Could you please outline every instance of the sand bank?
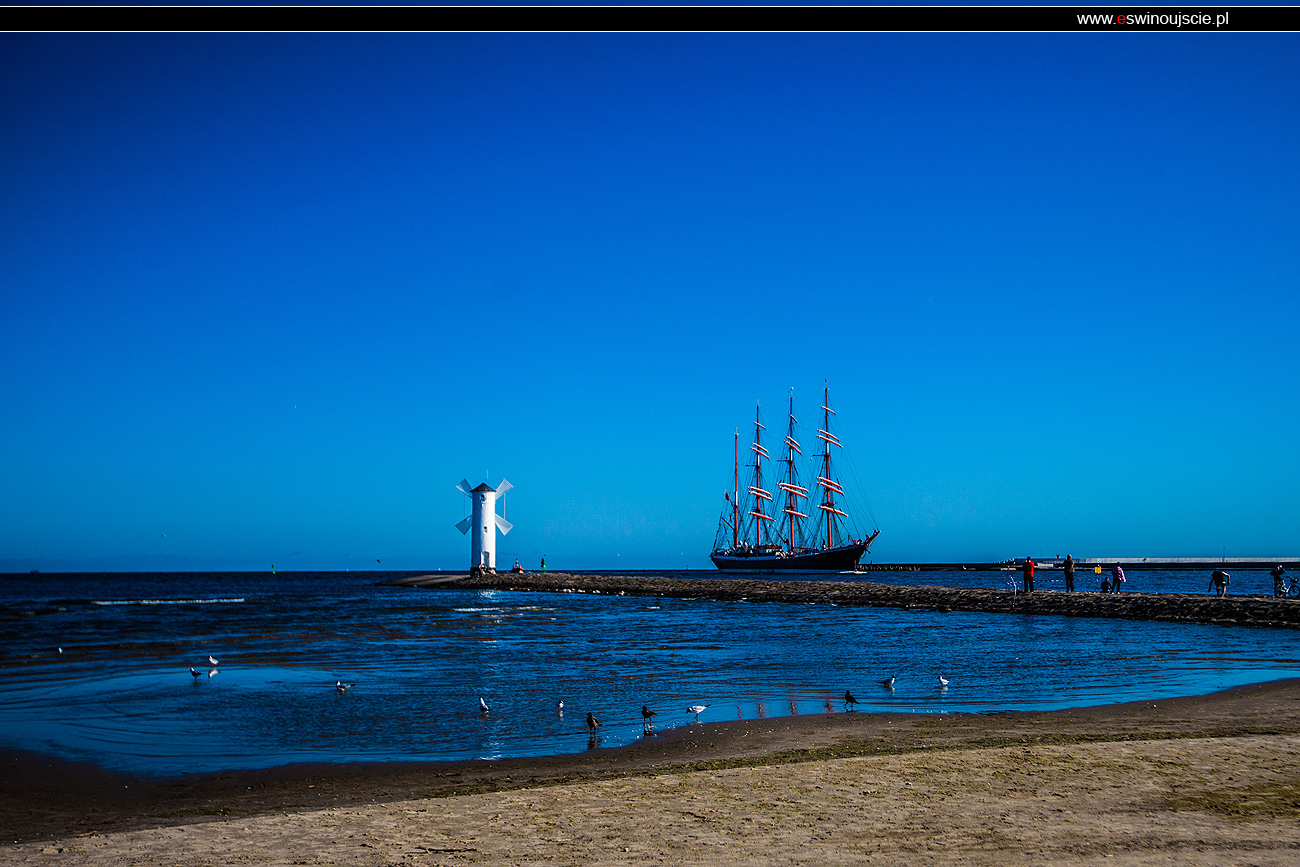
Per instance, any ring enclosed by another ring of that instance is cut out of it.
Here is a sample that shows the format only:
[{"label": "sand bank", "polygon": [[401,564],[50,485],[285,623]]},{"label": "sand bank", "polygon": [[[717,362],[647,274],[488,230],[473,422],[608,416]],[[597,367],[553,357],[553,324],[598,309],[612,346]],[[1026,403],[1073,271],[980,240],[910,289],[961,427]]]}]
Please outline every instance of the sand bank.
[{"label": "sand bank", "polygon": [[28,755],[6,755],[0,800],[0,863],[162,864],[616,864],[649,863],[1092,864],[1300,864],[1300,681],[1282,681],[1207,696],[1064,711],[981,715],[834,714],[689,726],[618,749],[597,749],[580,755],[493,762],[312,766],[154,781],[121,777]]}]

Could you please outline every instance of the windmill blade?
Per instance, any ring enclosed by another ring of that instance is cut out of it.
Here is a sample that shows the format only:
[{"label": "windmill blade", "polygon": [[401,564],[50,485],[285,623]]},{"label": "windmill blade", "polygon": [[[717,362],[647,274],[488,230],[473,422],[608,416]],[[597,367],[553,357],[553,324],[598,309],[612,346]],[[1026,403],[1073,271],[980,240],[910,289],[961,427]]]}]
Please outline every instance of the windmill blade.
[{"label": "windmill blade", "polygon": [[503,478],[500,484],[496,489],[496,492],[498,496],[502,495],[513,488],[513,485]]},{"label": "windmill blade", "polygon": [[463,479],[460,483],[455,486],[457,490],[459,490],[467,496],[472,496],[470,483],[467,480]]},{"label": "windmill blade", "polygon": [[473,520],[473,516],[472,514],[455,525],[458,530],[463,534],[467,533],[468,529],[472,526]]},{"label": "windmill blade", "polygon": [[503,534],[508,534],[513,527],[513,525],[504,518],[499,515],[494,515],[496,526]]}]

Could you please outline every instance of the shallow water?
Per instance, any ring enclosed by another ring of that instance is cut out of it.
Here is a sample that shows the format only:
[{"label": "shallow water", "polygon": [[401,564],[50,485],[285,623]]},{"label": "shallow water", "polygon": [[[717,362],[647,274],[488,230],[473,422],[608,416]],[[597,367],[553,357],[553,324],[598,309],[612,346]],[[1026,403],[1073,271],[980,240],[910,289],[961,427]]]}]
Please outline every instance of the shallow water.
[{"label": "shallow water", "polygon": [[[447,760],[561,753],[628,743],[642,735],[641,704],[657,710],[657,729],[694,723],[687,705],[707,704],[700,721],[843,711],[841,695],[851,688],[864,710],[931,712],[1045,709],[1194,694],[1300,674],[1300,646],[1292,631],[1020,615],[927,612],[814,605],[376,587],[377,574],[306,573],[271,575],[189,573],[176,575],[49,575],[0,577],[0,746],[42,751],[122,770],[157,775],[313,761]],[[869,579],[944,584],[977,574],[991,587],[1003,577],[987,573],[872,573]],[[591,742],[583,717],[590,709],[602,722],[599,739]],[[899,677],[892,691],[878,682],[892,673]],[[492,707],[486,716],[476,712],[479,695]],[[355,685],[343,694],[334,689],[339,679]],[[221,661],[209,678],[208,654]]]}]

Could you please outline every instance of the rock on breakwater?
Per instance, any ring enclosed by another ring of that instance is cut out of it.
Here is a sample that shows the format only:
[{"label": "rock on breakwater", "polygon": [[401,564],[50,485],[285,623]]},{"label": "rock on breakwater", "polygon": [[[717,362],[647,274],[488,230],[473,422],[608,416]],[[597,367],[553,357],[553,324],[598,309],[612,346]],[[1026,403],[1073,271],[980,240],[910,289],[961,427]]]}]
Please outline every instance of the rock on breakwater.
[{"label": "rock on breakwater", "polygon": [[506,590],[534,592],[577,592],[615,595],[696,598],[756,602],[818,603],[933,610],[1107,618],[1300,629],[1300,600],[1262,596],[1217,597],[1179,594],[1072,592],[1046,590],[1015,594],[1009,590],[885,584],[863,581],[791,581],[726,578],[695,579],[665,576],[558,573],[503,573],[472,578],[467,575],[431,575],[403,578],[385,584],[444,589]]}]

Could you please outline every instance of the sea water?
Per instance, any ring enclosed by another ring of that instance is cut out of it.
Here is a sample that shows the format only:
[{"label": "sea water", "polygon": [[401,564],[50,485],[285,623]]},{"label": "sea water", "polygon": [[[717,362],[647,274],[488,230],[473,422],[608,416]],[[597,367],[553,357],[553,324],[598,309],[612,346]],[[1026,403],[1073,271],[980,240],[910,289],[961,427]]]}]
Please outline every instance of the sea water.
[{"label": "sea water", "polygon": [[[130,772],[161,775],[305,762],[440,760],[555,754],[621,745],[643,736],[641,705],[656,710],[656,730],[696,723],[689,705],[709,705],[698,721],[843,712],[842,693],[852,689],[862,710],[931,713],[1048,709],[1197,694],[1300,674],[1300,645],[1293,631],[1029,615],[945,613],[813,604],[722,602],[709,600],[404,588],[376,584],[391,573],[51,575],[0,576],[0,747],[38,751]],[[1006,578],[996,573],[871,573],[866,580],[998,587]],[[603,724],[591,739],[584,719],[590,710]],[[1146,576],[1130,574],[1130,587],[1143,590]],[[893,690],[879,681],[897,675]]]}]

